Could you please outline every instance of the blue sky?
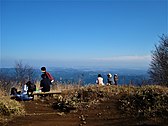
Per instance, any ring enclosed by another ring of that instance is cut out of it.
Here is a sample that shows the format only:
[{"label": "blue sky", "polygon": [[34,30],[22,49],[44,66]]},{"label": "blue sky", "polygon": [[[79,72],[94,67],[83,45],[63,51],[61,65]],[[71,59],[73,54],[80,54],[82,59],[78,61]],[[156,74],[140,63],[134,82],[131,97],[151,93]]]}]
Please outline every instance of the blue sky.
[{"label": "blue sky", "polygon": [[160,35],[168,33],[168,4],[167,0],[89,0],[47,0],[1,0],[1,67],[13,67],[16,61],[21,60],[25,63],[35,67],[48,66],[70,67],[79,66],[101,67],[120,68],[148,68],[150,61],[151,52],[154,48],[154,45],[158,43]]}]

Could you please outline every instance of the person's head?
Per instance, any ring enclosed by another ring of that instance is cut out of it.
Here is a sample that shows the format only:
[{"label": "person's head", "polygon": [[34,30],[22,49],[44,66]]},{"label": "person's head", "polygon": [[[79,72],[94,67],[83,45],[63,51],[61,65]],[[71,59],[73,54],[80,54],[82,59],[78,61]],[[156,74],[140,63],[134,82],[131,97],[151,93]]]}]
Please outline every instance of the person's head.
[{"label": "person's head", "polygon": [[106,76],[111,77],[112,77],[112,74],[110,73]]},{"label": "person's head", "polygon": [[41,71],[44,72],[46,72],[46,67],[41,67]]},{"label": "person's head", "polygon": [[31,85],[31,81],[29,81],[25,84],[28,86]]},{"label": "person's head", "polygon": [[102,77],[101,74],[98,74],[98,77]]},{"label": "person's head", "polygon": [[14,86],[12,89],[11,87],[11,94],[9,95],[16,95],[17,94],[17,90]]}]

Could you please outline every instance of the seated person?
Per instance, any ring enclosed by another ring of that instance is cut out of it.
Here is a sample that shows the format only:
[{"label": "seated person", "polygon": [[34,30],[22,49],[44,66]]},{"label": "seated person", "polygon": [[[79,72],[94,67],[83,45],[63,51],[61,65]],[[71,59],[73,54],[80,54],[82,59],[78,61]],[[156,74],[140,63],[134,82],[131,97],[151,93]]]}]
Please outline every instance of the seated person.
[{"label": "seated person", "polygon": [[11,88],[11,94],[10,92],[11,98],[12,99],[20,100],[19,99],[21,98],[17,97],[21,94],[21,91],[16,91],[18,90],[14,87]]},{"label": "seated person", "polygon": [[113,78],[111,73],[110,72],[107,76],[108,78],[107,79],[107,83],[110,85],[114,84]]},{"label": "seated person", "polygon": [[28,94],[28,88],[27,84],[24,84],[22,88],[22,92],[20,96],[21,100],[25,101],[26,100],[32,100],[33,98],[34,97],[29,97]]},{"label": "seated person", "polygon": [[29,97],[27,92],[28,90],[28,88],[26,84],[24,84],[22,88],[22,92],[19,93],[19,91],[18,93],[16,88],[12,88],[11,90],[11,94],[13,97],[15,99],[20,101],[21,99],[21,101],[32,100],[33,98],[34,97]]},{"label": "seated person", "polygon": [[49,92],[50,90],[50,88],[51,82],[49,78],[48,79],[46,74],[43,74],[41,75],[42,79],[40,82],[40,87],[42,92]]},{"label": "seated person", "polygon": [[27,91],[29,96],[33,97],[33,92],[36,91],[36,85],[30,81],[29,81],[25,84],[28,86],[28,90]]},{"label": "seated person", "polygon": [[101,75],[102,74],[98,74],[98,79],[97,77],[96,83],[99,85],[104,85],[103,79]]},{"label": "seated person", "polygon": [[12,89],[11,87],[11,94],[9,95],[16,96],[18,94],[17,90],[14,86]]}]

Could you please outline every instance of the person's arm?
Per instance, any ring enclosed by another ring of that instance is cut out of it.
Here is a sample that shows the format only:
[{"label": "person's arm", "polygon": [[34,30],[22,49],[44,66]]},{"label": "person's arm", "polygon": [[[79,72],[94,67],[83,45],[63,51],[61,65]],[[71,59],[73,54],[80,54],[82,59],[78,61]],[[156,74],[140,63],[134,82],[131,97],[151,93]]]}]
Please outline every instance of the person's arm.
[{"label": "person's arm", "polygon": [[26,87],[28,86],[24,84],[22,88],[22,94],[27,94],[28,87]]},{"label": "person's arm", "polygon": [[24,85],[23,90],[25,92],[27,92],[28,88],[27,85]]},{"label": "person's arm", "polygon": [[52,76],[49,72],[46,72],[47,77],[49,78],[51,82],[54,82],[54,78]]},{"label": "person's arm", "polygon": [[97,78],[96,83],[97,84],[99,84],[99,78]]},{"label": "person's arm", "polygon": [[40,91],[43,87],[43,80],[41,80],[40,83],[40,89],[39,87]]}]

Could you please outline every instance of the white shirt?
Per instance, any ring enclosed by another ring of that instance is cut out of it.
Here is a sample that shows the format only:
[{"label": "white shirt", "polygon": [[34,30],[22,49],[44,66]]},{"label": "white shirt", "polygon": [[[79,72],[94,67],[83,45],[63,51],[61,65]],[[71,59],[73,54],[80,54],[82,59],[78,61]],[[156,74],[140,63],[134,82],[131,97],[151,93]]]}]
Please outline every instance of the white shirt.
[{"label": "white shirt", "polygon": [[98,77],[96,81],[97,84],[100,85],[104,85],[103,80],[103,78],[102,77]]},{"label": "white shirt", "polygon": [[25,83],[22,88],[22,94],[25,94],[23,95],[27,94],[28,88],[28,87]]}]

